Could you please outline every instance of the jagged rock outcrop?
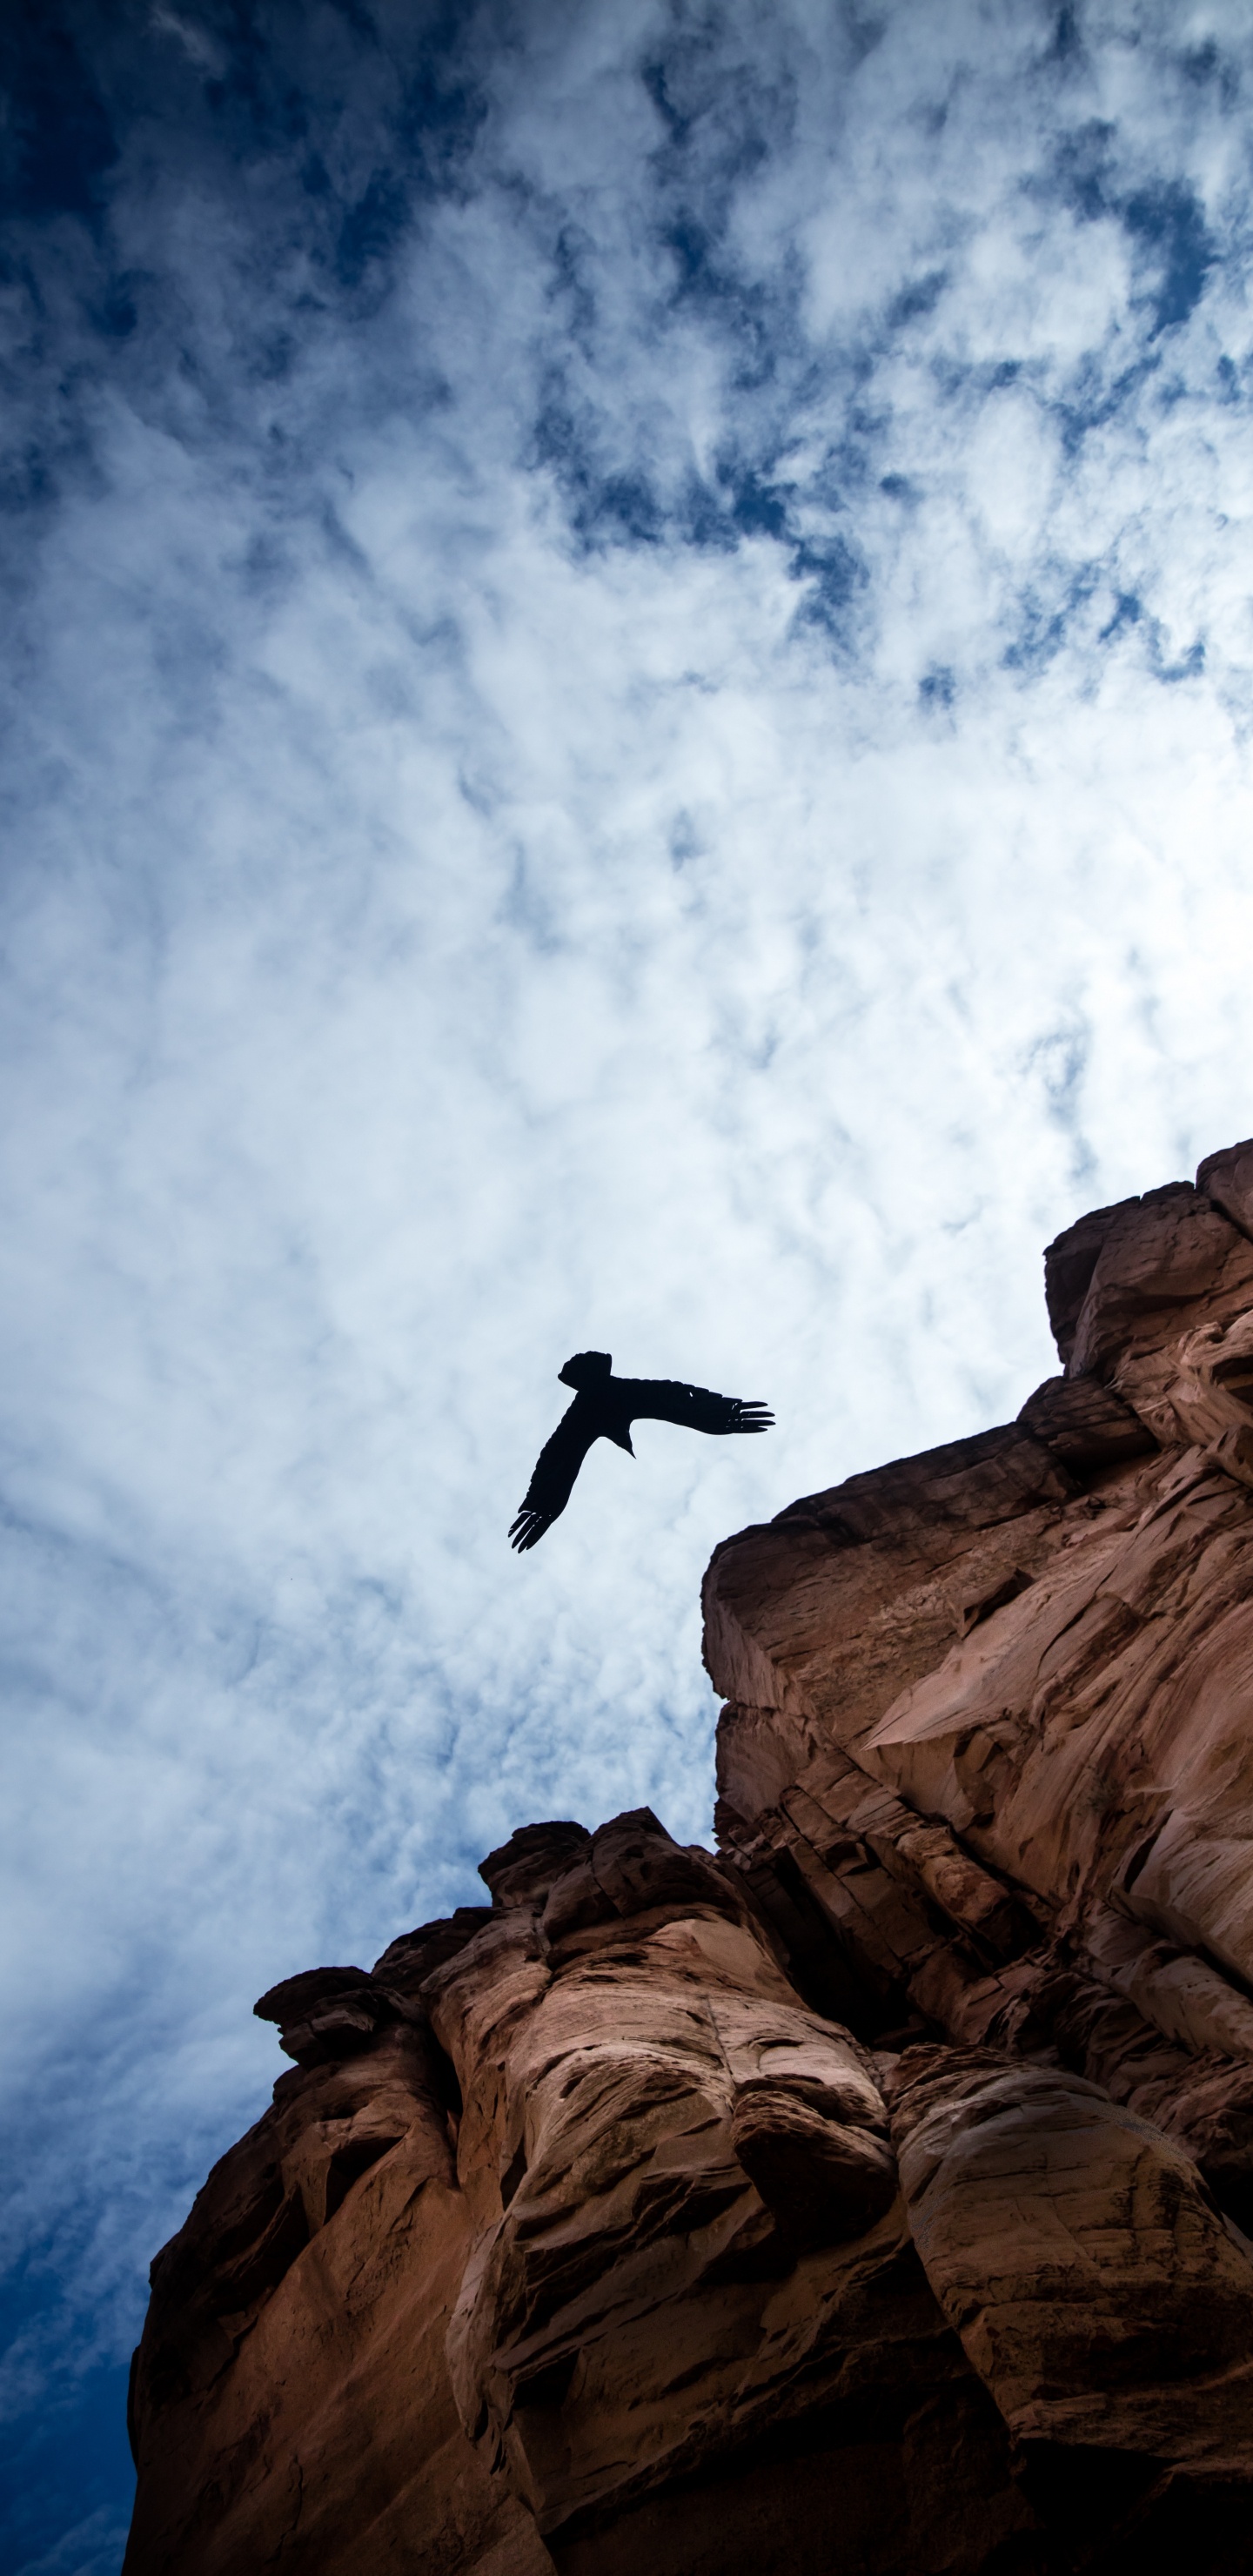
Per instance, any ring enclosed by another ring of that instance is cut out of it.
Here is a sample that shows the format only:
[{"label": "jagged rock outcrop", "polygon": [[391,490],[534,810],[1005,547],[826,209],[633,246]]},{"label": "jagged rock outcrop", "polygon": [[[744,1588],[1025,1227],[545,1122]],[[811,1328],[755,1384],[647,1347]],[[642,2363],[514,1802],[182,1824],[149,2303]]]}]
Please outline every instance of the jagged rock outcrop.
[{"label": "jagged rock outcrop", "polygon": [[294,2064],[266,2115],[213,2172],[181,2233],[157,2260],[131,2404],[140,2478],[128,2576],[433,2571],[433,2576],[828,2576],[1065,2576],[1183,2551],[1199,2576],[1253,2568],[1253,2149],[1253,1143],[1209,1158],[1196,1178],[1080,1219],[1046,1255],[1046,1295],[1063,1366],[1008,1425],[812,1495],[718,1549],[705,1582],[706,1661],[720,1691],[718,1854],[677,1847],[647,1809],[601,1826],[528,1825],[481,1868],[492,1902],[401,1937],[373,1967],[316,1969],[261,1998]]}]

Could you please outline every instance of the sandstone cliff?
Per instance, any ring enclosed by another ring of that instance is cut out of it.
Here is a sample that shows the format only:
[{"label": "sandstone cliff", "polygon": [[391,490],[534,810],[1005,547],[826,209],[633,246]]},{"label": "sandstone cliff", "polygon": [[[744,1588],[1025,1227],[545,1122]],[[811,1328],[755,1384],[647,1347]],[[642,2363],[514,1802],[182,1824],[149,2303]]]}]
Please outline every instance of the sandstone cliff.
[{"label": "sandstone cliff", "polygon": [[600,1826],[528,1825],[481,1866],[491,1903],[402,1936],[372,1968],[314,1969],[260,2000],[293,2063],[264,2118],[214,2169],[182,2231],[158,2258],[131,2399],[139,2485],[127,2576],[344,2576],[369,2569],[435,2576],[1017,2576],[1116,2570],[1183,2550],[1201,2576],[1253,2569],[1253,1812],[1253,1143],[1209,1158],[1196,1178],[1082,1218],[1046,1255],[1046,1293],[1062,1366],[1008,1425],[812,1495],[718,1549],[706,1579],[706,1661],[720,1691],[718,1855],[677,1847],[647,1809]]}]

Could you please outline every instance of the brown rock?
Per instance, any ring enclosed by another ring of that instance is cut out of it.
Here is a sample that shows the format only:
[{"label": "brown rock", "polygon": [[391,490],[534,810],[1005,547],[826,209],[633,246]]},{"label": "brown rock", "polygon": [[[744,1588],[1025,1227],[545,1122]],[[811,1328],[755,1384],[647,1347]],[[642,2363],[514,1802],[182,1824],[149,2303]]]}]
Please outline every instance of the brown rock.
[{"label": "brown rock", "polygon": [[410,2576],[817,2576],[1111,2576],[1185,2552],[1196,2576],[1246,2569],[1253,2480],[1253,2086],[1253,1143],[1207,1158],[1196,1178],[1082,1218],[1046,1254],[1046,1294],[1065,1372],[1028,1396],[1017,1422],[811,1494],[717,1550],[705,1581],[706,1659],[719,1689],[717,1855],[675,1844],[652,1813],[525,1826],[481,1866],[492,1901],[399,1937],[375,1964],[289,1978],[260,2001],[296,2064],[158,2260],[131,2408],[140,2473],[127,2576],[345,2575],[366,2566]]},{"label": "brown rock", "polygon": [[863,2236],[891,2206],[897,2191],[896,2163],[888,2146],[870,2128],[839,2121],[806,2095],[774,2083],[744,2092],[733,2106],[730,2136],[737,2160],[752,2180],[784,2240],[802,2250]]},{"label": "brown rock", "polygon": [[153,2263],[151,2307],[132,2378],[131,2425],[139,2476],[128,2569],[248,2572],[273,2561],[330,2576],[354,2576],[363,2567],[472,2567],[501,2541],[510,2575],[545,2565],[526,2509],[487,2477],[461,2431],[448,2382],[443,2342],[464,2269],[467,2232],[453,2167],[443,2069],[413,2029],[392,2025],[368,2053],[280,2078],[274,2107],[213,2171],[182,2231]]},{"label": "brown rock", "polygon": [[393,2002],[360,1969],[330,1967],[298,1974],[265,1993],[253,2007],[256,2016],[279,2024],[281,2048],[301,2065],[333,2063],[370,2045],[377,2031],[398,2017]]},{"label": "brown rock", "polygon": [[1054,1240],[1044,1254],[1046,1306],[1050,1328],[1064,1364],[1068,1363],[1073,1349],[1078,1323],[1099,1257],[1110,1231],[1125,1214],[1139,1207],[1139,1199],[1132,1199],[1086,1214]]},{"label": "brown rock", "polygon": [[592,1856],[629,1911],[591,1951],[552,1952],[536,1917],[515,1906],[426,1982],[433,2024],[456,2064],[466,2106],[457,2162],[476,2228],[448,2350],[466,2431],[508,2469],[547,2536],[598,2517],[696,2464],[715,2445],[786,2417],[791,2325],[772,2335],[767,2321],[801,2248],[867,2239],[854,2263],[832,2251],[803,2326],[810,2380],[843,2367],[844,2306],[853,2284],[860,2304],[876,2274],[895,2285],[902,2247],[884,2105],[866,2051],[799,2004],[734,1888],[706,1855],[681,1852],[645,1810],[602,1830]]},{"label": "brown rock", "polygon": [[563,1873],[587,1860],[592,1839],[585,1827],[571,1822],[555,1822],[520,1828],[501,1849],[491,1854],[479,1865],[479,1873],[491,1891],[495,1905],[526,1905],[543,1896]]},{"label": "brown rock", "polygon": [[1149,1429],[1123,1400],[1097,1379],[1057,1377],[1045,1381],[1024,1404],[1017,1418],[1019,1424],[1080,1477],[1097,1469],[1152,1452],[1158,1445]]},{"label": "brown rock", "polygon": [[[858,2533],[859,2568],[973,2569],[1006,2544],[1037,2565],[1038,2522],[1011,2480],[1005,2435],[928,2290],[903,2223],[883,2097],[867,2049],[799,2001],[734,1871],[679,1847],[645,1810],[607,1826],[590,1846],[624,1911],[599,1914],[594,1948],[544,1933],[568,1871],[555,1841],[530,1832],[488,1863],[498,1905],[393,1944],[377,1969],[291,1981],[266,2003],[301,2017],[431,1959],[421,1998],[439,2036],[393,2020],[341,2064],[311,2066],[281,2080],[275,2108],[216,2171],[180,2238],[160,2261],[135,2383],[140,2493],[127,2568],[242,2572],[277,2556],[297,2571],[373,2566],[475,2570],[477,2576],[635,2566],[643,2546],[663,2576],[705,2564],[748,2574],[825,2562],[836,2533]],[[711,2496],[735,2497],[736,2528],[708,2529]]]},{"label": "brown rock", "polygon": [[1253,2260],[1211,2205],[1192,2160],[1146,2122],[1064,2070],[1025,2065],[987,2051],[922,2048],[905,2053],[893,2093],[893,2129],[914,2240],[941,2305],[1019,2443],[1040,2441],[1189,2461],[1238,2462],[1253,2473]]},{"label": "brown rock", "polygon": [[1208,1157],[1199,1166],[1196,1177],[1196,1188],[1243,1233],[1253,1241],[1253,1140],[1245,1140]]}]

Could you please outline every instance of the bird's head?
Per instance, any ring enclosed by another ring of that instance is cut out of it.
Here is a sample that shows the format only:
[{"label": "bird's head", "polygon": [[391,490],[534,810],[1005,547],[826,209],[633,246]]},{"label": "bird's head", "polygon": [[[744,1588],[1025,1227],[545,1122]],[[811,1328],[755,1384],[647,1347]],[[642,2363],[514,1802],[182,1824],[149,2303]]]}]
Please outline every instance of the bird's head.
[{"label": "bird's head", "polygon": [[559,1381],[578,1390],[594,1388],[608,1379],[612,1369],[611,1355],[590,1351],[576,1354],[566,1361],[559,1373]]}]

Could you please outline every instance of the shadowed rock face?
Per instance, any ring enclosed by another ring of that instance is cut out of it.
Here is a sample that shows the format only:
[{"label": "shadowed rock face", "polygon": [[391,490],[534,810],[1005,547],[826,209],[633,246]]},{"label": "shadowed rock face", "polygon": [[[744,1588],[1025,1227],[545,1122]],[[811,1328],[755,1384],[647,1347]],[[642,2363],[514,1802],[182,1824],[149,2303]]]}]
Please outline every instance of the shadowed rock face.
[{"label": "shadowed rock face", "polygon": [[1046,1255],[1046,1294],[1065,1372],[1032,1395],[1015,1423],[812,1495],[718,1549],[705,1582],[706,1661],[727,1702],[719,1727],[719,1855],[676,1846],[647,1809],[601,1826],[527,1825],[481,1866],[492,1902],[401,1937],[374,1966],[315,1969],[261,1998],[294,2064],[265,2116],[213,2172],[179,2237],[158,2258],[131,2400],[140,2476],[128,2576],[436,2570],[438,2576],[960,2576],[1064,2576],[1180,2554],[1215,2576],[1253,2561],[1253,2087],[1253,1144],[1208,1158],[1197,1178],[1079,1220]]}]

